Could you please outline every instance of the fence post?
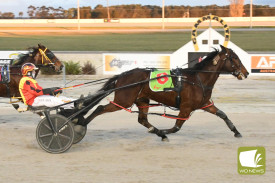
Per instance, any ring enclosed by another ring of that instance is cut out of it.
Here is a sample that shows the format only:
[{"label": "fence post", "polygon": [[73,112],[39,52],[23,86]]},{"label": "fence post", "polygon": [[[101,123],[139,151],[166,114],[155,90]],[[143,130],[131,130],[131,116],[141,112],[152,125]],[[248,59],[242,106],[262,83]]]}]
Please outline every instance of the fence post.
[{"label": "fence post", "polygon": [[[62,70],[63,74],[63,88],[67,87],[66,86],[66,67],[67,66],[63,65],[64,66]],[[64,95],[65,94],[65,90],[63,90]]]},{"label": "fence post", "polygon": [[252,28],[252,22],[253,12],[253,8],[252,10],[253,6],[253,0],[250,0],[250,28]]}]

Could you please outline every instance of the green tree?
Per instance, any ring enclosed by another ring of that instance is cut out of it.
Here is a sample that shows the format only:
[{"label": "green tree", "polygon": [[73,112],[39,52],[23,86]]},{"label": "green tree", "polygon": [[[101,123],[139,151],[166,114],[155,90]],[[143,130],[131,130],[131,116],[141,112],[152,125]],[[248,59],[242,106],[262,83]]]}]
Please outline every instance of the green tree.
[{"label": "green tree", "polygon": [[13,19],[15,17],[14,13],[10,12],[4,12],[3,14],[2,12],[1,18],[6,19]]},{"label": "green tree", "polygon": [[77,9],[75,8],[69,8],[68,10],[64,10],[64,16],[65,18],[72,19],[77,18]]},{"label": "green tree", "polygon": [[92,10],[92,17],[95,18],[107,18],[107,8],[103,7],[104,6],[100,4],[96,6],[94,10],[93,12]]},{"label": "green tree", "polygon": [[28,7],[28,11],[27,12],[29,17],[32,18],[34,17],[36,9],[36,7],[35,7],[31,5],[31,6]]},{"label": "green tree", "polygon": [[80,10],[80,17],[83,19],[88,19],[92,17],[92,11],[90,6],[86,7],[81,7]]},{"label": "green tree", "polygon": [[50,18],[49,13],[50,9],[49,8],[45,6],[40,6],[42,7],[37,7],[37,12],[36,10],[35,17],[38,18]]},{"label": "green tree", "polygon": [[22,11],[18,13],[18,15],[21,19],[23,16],[23,12]]}]

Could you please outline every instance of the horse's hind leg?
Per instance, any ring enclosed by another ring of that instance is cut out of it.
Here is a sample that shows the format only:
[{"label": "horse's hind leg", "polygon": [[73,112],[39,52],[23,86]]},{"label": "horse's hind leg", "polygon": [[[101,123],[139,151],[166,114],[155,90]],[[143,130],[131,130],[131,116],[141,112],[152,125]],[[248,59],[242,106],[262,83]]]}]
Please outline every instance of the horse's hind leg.
[{"label": "horse's hind leg", "polygon": [[174,127],[173,127],[169,129],[165,129],[161,130],[160,131],[165,134],[169,134],[178,132],[181,128],[182,126],[185,122],[190,116],[190,114],[192,110],[188,108],[181,107],[181,109],[175,124]]},{"label": "horse's hind leg", "polygon": [[120,110],[121,110],[121,108],[111,103],[110,103],[106,105],[101,105],[96,108],[95,111],[82,121],[79,123],[77,123],[83,126],[86,126],[87,125],[96,117],[102,114],[109,112],[114,112]]},{"label": "horse's hind leg", "polygon": [[134,86],[136,87],[132,87],[126,88],[122,90],[118,90],[115,92],[114,101],[113,103],[110,103],[106,105],[101,105],[97,107],[95,111],[84,120],[80,125],[86,126],[87,125],[96,117],[105,113],[109,112],[113,112],[123,109],[121,108],[126,108],[124,109],[131,107],[134,103],[140,91],[142,86]]},{"label": "horse's hind leg", "polygon": [[168,140],[167,136],[155,127],[148,122],[147,114],[149,110],[148,105],[149,107],[149,99],[145,98],[139,98],[135,103],[138,107],[139,111],[138,120],[138,122],[147,128],[149,133],[153,133],[162,138],[162,141],[168,141]]},{"label": "horse's hind leg", "polygon": [[[214,105],[213,105],[209,107],[202,109],[208,112],[216,115],[225,121],[226,124],[233,133],[234,131],[234,136],[237,137],[242,137],[242,136],[231,121],[224,112],[219,109]],[[209,104],[211,103],[209,100]]]}]

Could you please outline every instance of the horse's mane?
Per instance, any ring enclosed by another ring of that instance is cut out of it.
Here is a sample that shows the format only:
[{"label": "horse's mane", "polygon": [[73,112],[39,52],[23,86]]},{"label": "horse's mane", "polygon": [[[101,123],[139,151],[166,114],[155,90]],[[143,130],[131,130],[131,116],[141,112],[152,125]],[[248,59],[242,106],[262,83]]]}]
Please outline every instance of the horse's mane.
[{"label": "horse's mane", "polygon": [[18,57],[19,58],[15,60],[12,64],[14,66],[18,65],[22,65],[22,62],[23,64],[26,60],[28,58],[32,55],[33,55],[37,52],[38,48],[36,47],[29,47],[28,49],[28,53],[24,53],[19,55]]},{"label": "horse's mane", "polygon": [[194,65],[193,67],[184,69],[183,68],[184,72],[188,72],[195,73],[195,72],[203,69],[208,63],[213,61],[214,57],[219,53],[219,50],[215,48],[214,47],[214,51],[210,52],[205,59],[204,59],[200,62]]}]

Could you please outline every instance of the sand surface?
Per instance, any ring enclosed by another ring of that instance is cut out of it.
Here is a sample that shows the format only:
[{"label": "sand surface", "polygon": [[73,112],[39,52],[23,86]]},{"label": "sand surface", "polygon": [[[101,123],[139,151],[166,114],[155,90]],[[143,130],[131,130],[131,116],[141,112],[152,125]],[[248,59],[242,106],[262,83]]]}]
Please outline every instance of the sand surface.
[{"label": "sand surface", "polygon": [[[137,123],[137,114],[131,114],[123,111],[102,115],[89,124],[87,134],[81,142],[73,146],[66,152],[62,154],[51,154],[42,150],[37,143],[35,135],[37,125],[40,120],[39,116],[35,115],[30,112],[19,113],[10,106],[7,99],[0,98],[0,142],[0,182],[61,182],[130,183],[165,182],[169,183],[198,182],[274,182],[275,170],[275,78],[251,78],[243,81],[239,81],[232,77],[221,77],[215,86],[213,97],[215,104],[225,112],[243,135],[241,139],[234,138],[232,133],[221,119],[206,112],[196,111],[179,132],[168,136],[171,142],[161,142],[160,138],[155,135],[147,133],[147,129]],[[266,173],[262,175],[239,175],[237,171],[237,149],[244,146],[263,146],[266,150]],[[148,120],[158,128],[169,128],[173,126],[175,121],[156,116],[150,116]],[[66,96],[77,97],[82,93],[87,95],[89,91],[94,92],[97,88],[91,86],[87,88],[77,88],[65,92]],[[44,79],[37,79],[41,86],[62,86],[60,81],[48,81]],[[153,111],[162,112],[162,108],[157,108]],[[71,84],[84,82],[82,80],[78,80]],[[106,98],[100,103],[107,104]],[[108,98],[112,101],[112,95]],[[172,110],[168,112],[176,114]]]}]

